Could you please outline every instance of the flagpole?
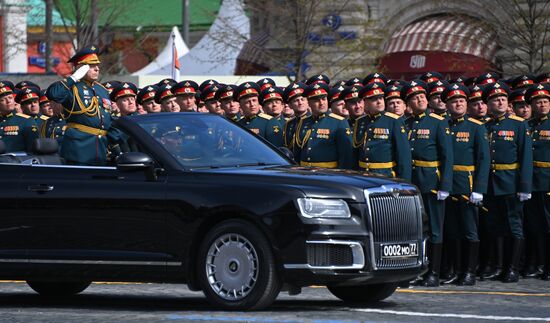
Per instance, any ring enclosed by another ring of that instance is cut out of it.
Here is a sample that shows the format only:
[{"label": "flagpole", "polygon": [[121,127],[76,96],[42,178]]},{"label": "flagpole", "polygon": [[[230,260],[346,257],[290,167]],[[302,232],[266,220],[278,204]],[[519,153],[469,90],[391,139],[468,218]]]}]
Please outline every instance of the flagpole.
[{"label": "flagpole", "polygon": [[179,82],[179,67],[178,56],[175,39],[176,36],[175,33],[171,33],[172,39],[172,56],[171,73],[171,77],[177,82]]}]

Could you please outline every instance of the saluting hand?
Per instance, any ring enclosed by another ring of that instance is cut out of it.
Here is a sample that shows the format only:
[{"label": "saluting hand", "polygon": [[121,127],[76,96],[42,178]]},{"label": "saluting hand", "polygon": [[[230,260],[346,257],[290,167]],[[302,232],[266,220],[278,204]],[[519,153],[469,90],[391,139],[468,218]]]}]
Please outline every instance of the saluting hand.
[{"label": "saluting hand", "polygon": [[78,68],[70,77],[76,82],[83,78],[87,73],[89,71],[90,67],[88,64],[85,64]]}]

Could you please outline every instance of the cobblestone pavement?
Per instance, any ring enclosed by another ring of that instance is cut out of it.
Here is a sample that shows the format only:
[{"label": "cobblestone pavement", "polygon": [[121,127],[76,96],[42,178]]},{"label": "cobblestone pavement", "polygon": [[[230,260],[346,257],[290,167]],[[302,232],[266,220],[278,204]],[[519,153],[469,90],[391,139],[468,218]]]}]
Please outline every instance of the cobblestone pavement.
[{"label": "cobblestone pavement", "polygon": [[81,294],[71,298],[57,299],[43,298],[36,294],[23,282],[0,282],[0,321],[19,322],[116,322],[127,321],[154,322],[158,321],[193,322],[224,322],[295,323],[307,322],[318,323],[384,322],[448,322],[535,321],[550,322],[550,283],[532,279],[521,281],[517,284],[504,284],[496,282],[482,282],[472,287],[460,287],[454,286],[431,289],[417,287],[399,290],[385,301],[369,307],[349,307],[333,296],[323,287],[304,288],[302,294],[295,296],[282,292],[276,302],[268,310],[256,312],[226,312],[213,309],[200,292],[191,292],[184,285],[158,284],[95,283]]}]

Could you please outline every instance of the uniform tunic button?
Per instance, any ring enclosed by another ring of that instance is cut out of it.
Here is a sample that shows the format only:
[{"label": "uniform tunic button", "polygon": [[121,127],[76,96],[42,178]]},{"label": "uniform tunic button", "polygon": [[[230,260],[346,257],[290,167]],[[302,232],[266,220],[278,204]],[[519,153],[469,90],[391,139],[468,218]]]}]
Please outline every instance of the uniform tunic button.
[{"label": "uniform tunic button", "polygon": [[98,134],[98,138],[101,138],[103,136],[99,135]]},{"label": "uniform tunic button", "polygon": [[309,147],[308,150],[311,150],[311,147]]}]

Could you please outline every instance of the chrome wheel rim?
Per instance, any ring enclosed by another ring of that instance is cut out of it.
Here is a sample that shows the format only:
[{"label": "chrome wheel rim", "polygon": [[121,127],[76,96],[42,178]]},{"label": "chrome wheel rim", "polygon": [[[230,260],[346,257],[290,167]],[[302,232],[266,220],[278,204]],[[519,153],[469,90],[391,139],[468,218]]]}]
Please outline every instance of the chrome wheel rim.
[{"label": "chrome wheel rim", "polygon": [[244,237],[238,234],[231,233],[223,235],[217,238],[210,246],[206,259],[206,273],[209,286],[218,296],[226,300],[236,301],[245,298],[253,289],[257,281],[259,269],[259,262],[257,253],[253,245]]}]

